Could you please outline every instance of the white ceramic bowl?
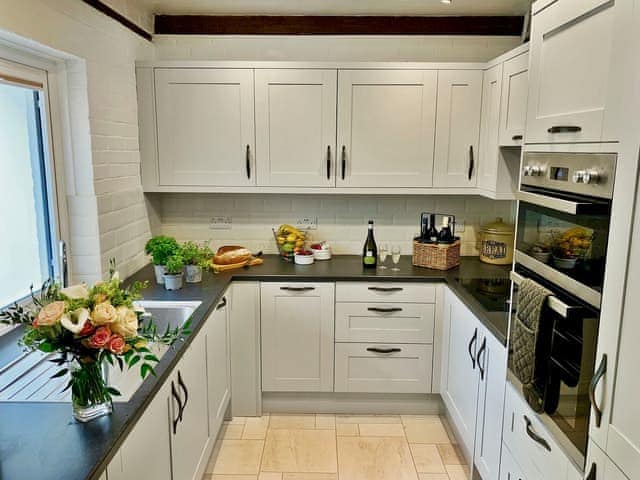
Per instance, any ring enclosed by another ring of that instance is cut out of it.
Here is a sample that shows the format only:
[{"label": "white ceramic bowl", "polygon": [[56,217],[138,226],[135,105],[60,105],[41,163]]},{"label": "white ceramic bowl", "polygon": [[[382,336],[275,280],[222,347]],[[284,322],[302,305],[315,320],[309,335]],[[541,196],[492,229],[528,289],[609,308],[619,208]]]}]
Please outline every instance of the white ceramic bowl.
[{"label": "white ceramic bowl", "polygon": [[309,265],[314,263],[314,255],[301,255],[295,254],[294,259],[295,264],[304,265]]},{"label": "white ceramic bowl", "polygon": [[314,252],[313,257],[317,260],[330,260],[332,257],[331,250],[311,250]]},{"label": "white ceramic bowl", "polygon": [[574,268],[577,262],[577,258],[562,258],[556,257],[554,254],[553,258],[553,262],[555,266],[561,269],[569,270]]},{"label": "white ceramic bowl", "polygon": [[549,262],[551,256],[551,252],[530,252],[529,254],[534,258],[539,261],[545,264]]}]

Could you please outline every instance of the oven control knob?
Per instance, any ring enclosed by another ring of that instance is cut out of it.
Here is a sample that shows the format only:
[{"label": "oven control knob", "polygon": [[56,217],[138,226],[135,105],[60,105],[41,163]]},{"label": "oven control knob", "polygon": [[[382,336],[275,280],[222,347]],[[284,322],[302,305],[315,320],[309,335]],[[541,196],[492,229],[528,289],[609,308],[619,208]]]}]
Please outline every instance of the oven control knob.
[{"label": "oven control knob", "polygon": [[529,176],[538,177],[543,175],[544,171],[543,167],[537,166],[528,166],[529,169],[528,174]]},{"label": "oven control knob", "polygon": [[524,176],[530,176],[532,172],[532,169],[533,167],[529,165],[527,165],[523,168],[523,172]]},{"label": "oven control knob", "polygon": [[585,183],[585,178],[586,172],[582,170],[578,170],[573,173],[572,179],[573,183]]},{"label": "oven control knob", "polygon": [[600,178],[600,174],[597,171],[593,170],[588,170],[584,172],[583,179],[583,183],[588,184],[595,184],[599,183]]}]

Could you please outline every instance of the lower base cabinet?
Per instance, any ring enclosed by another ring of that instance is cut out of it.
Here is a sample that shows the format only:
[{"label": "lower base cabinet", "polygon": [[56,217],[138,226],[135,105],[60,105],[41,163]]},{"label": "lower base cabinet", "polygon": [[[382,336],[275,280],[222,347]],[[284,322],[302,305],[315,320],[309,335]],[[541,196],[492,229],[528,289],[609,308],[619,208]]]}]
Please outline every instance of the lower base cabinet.
[{"label": "lower base cabinet", "polygon": [[230,369],[228,323],[228,309],[229,301],[227,292],[210,316],[205,326],[207,365],[208,399],[209,423],[209,435],[213,440],[222,425],[231,398],[230,381]]},{"label": "lower base cabinet", "polygon": [[527,480],[521,468],[514,459],[506,445],[502,445],[502,452],[500,464],[500,480]]}]

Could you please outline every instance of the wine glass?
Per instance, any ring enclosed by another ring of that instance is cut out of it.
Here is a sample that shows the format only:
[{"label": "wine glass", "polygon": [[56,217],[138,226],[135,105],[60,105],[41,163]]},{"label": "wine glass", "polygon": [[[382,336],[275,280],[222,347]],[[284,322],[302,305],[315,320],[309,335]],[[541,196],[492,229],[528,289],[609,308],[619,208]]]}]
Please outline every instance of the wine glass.
[{"label": "wine glass", "polygon": [[379,260],[379,264],[378,268],[381,269],[386,269],[389,268],[383,264],[385,263],[388,253],[389,253],[389,249],[387,244],[384,243],[379,246],[378,250]]},{"label": "wine glass", "polygon": [[397,267],[398,262],[399,264],[401,254],[401,250],[399,245],[394,245],[392,248],[391,253],[392,261],[394,265],[394,267],[390,270],[395,271],[400,271],[400,268]]}]

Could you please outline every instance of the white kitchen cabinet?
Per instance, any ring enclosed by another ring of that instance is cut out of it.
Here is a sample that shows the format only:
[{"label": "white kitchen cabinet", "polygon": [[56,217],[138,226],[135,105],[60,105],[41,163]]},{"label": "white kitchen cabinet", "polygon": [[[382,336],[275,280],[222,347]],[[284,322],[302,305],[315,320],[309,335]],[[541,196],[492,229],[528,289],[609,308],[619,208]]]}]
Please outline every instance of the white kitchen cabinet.
[{"label": "white kitchen cabinet", "polygon": [[[171,464],[169,403],[170,388],[166,383],[155,396],[123,443],[119,450],[110,463],[107,469],[108,480],[128,480],[132,479],[147,480],[172,480]],[[152,457],[154,461],[146,461]]]},{"label": "white kitchen cabinet", "polygon": [[337,142],[338,152],[337,187],[430,187],[432,183],[436,105],[437,70],[340,70],[338,74],[338,119]]},{"label": "white kitchen cabinet", "polygon": [[441,386],[441,394],[450,417],[459,436],[458,440],[468,459],[473,458],[477,410],[479,378],[476,359],[481,337],[481,326],[478,321],[453,293],[447,289],[445,293],[443,321],[443,347]]},{"label": "white kitchen cabinet", "polygon": [[299,187],[334,187],[337,168],[336,136],[337,70],[305,69],[260,69],[255,71],[256,158],[257,160],[258,186]]},{"label": "white kitchen cabinet", "polygon": [[477,70],[439,70],[438,75],[437,111],[435,139],[435,149],[433,183],[433,187],[476,187],[478,161],[478,152],[482,98],[483,71]]},{"label": "white kitchen cabinet", "polygon": [[499,150],[498,141],[500,122],[500,109],[502,89],[503,66],[501,63],[485,71],[483,77],[482,108],[479,151],[478,156],[479,161],[477,179],[477,187],[495,192],[497,182],[499,162]]},{"label": "white kitchen cabinet", "polygon": [[478,347],[477,363],[480,376],[475,434],[474,455],[474,464],[478,470],[483,480],[499,480],[502,442],[496,440],[501,438],[502,433],[506,380],[507,348],[488,332],[484,332],[482,341]]},{"label": "white kitchen cabinet", "polygon": [[261,398],[260,335],[260,282],[233,282],[230,301],[228,305],[231,365],[232,416],[260,416],[262,412]]},{"label": "white kitchen cabinet", "polygon": [[523,143],[525,128],[529,82],[528,76],[529,56],[528,52],[519,55],[504,62],[502,72],[502,92],[500,106],[499,146],[521,146]]},{"label": "white kitchen cabinet", "polygon": [[262,390],[269,392],[333,392],[334,352],[334,283],[261,283],[262,371]]},{"label": "white kitchen cabinet", "polygon": [[255,147],[253,69],[157,68],[155,72],[155,90],[157,133],[157,148],[159,185],[170,186],[246,186],[255,185]]},{"label": "white kitchen cabinet", "polygon": [[526,143],[539,143],[594,142],[615,140],[611,138],[602,138],[604,114],[607,108],[607,99],[614,30],[614,14],[616,1],[611,0],[564,0],[555,2],[539,2],[535,5],[532,21],[529,76],[530,82],[527,115]]},{"label": "white kitchen cabinet", "polygon": [[222,424],[231,397],[230,382],[230,367],[227,304],[229,299],[225,296],[217,306],[208,319],[205,326],[206,338],[207,368],[208,394],[209,428],[209,437],[215,439]]},{"label": "white kitchen cabinet", "polygon": [[606,454],[594,443],[590,441],[589,446],[584,478],[587,480],[625,480],[634,479],[638,477],[630,475],[626,476]]},{"label": "white kitchen cabinet", "polygon": [[206,455],[209,440],[207,376],[206,363],[206,335],[199,334],[188,348],[175,370],[170,381],[171,442],[171,458],[173,478],[187,480],[200,478],[204,472],[208,459]]},{"label": "white kitchen cabinet", "polygon": [[502,445],[502,452],[500,462],[500,480],[527,480],[521,468],[516,461],[515,461],[508,448],[507,445]]}]

